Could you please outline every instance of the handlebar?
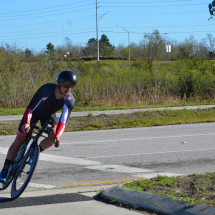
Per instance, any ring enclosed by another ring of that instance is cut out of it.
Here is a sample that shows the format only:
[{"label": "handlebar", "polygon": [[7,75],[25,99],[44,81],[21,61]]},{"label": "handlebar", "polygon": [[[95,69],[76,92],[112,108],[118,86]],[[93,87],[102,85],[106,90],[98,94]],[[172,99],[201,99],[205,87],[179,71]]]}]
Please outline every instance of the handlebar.
[{"label": "handlebar", "polygon": [[59,147],[60,145],[59,141],[56,141],[55,146],[55,147]]},{"label": "handlebar", "polygon": [[[38,131],[42,133],[43,132],[49,134],[52,129],[53,129],[55,125],[50,125],[48,120],[42,128],[41,128],[35,125],[36,124],[31,124],[30,130],[33,131],[33,129],[37,129]],[[55,145],[54,143],[55,147],[59,147],[60,146],[60,142],[58,141],[56,141],[56,142],[52,140],[49,138],[51,141],[55,143]],[[27,134],[29,130],[29,129],[30,128],[26,128],[25,130]],[[40,136],[43,136],[44,138],[48,138],[42,135]]]},{"label": "handlebar", "polygon": [[25,131],[27,134],[29,130],[29,128],[26,128]]}]

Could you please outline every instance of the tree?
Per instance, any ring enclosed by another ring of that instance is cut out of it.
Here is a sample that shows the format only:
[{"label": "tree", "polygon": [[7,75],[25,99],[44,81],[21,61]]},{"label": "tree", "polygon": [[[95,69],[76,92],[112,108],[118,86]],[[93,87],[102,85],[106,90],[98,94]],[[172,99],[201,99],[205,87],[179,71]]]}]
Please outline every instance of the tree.
[{"label": "tree", "polygon": [[202,39],[202,43],[208,48],[209,52],[215,53],[215,39],[212,35],[211,33],[207,34],[206,33],[206,38]]},{"label": "tree", "polygon": [[46,53],[52,57],[54,56],[55,52],[54,45],[52,45],[51,41],[48,45],[47,43],[46,49],[47,49]]},{"label": "tree", "polygon": [[25,57],[28,62],[29,58],[33,56],[33,55],[32,51],[27,48],[26,48],[24,52]]},{"label": "tree", "polygon": [[110,56],[113,52],[115,48],[115,47],[110,44],[108,37],[104,34],[100,37],[102,38],[99,40],[99,51],[102,56]]},{"label": "tree", "polygon": [[190,36],[189,38],[185,38],[184,42],[182,42],[179,44],[178,45],[178,59],[182,59],[186,58],[185,59],[189,58],[194,57],[197,55],[198,55],[198,47],[197,49],[198,44],[196,40],[195,41],[194,36]]},{"label": "tree", "polygon": [[198,55],[203,56],[207,57],[205,56],[207,56],[209,52],[207,47],[206,47],[204,43],[200,42],[198,45]]},{"label": "tree", "polygon": [[145,49],[144,47],[145,55],[146,59],[148,63],[152,62],[153,60],[157,60],[161,55],[162,54],[165,47],[165,40],[160,34],[158,30],[154,30],[152,34],[145,34],[144,37],[144,43]]},{"label": "tree", "polygon": [[[110,56],[113,52],[115,47],[110,44],[109,40],[105,34],[104,33],[101,37],[101,39],[99,41],[99,54],[103,56]],[[97,50],[97,39],[93,38],[92,38],[88,40],[87,47],[84,48],[83,52],[85,56],[87,56],[91,55],[96,56]]]},{"label": "tree", "polygon": [[97,40],[94,38],[92,38],[88,40],[87,47],[86,46],[83,50],[83,54],[86,56],[93,55],[91,56],[96,56],[97,44]]}]

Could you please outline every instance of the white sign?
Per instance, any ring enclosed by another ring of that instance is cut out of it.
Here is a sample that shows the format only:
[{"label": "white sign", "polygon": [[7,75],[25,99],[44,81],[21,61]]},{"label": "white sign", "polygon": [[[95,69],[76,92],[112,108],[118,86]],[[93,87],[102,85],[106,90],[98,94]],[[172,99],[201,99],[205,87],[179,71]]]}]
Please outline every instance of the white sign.
[{"label": "white sign", "polygon": [[166,45],[166,52],[171,52],[171,45]]}]

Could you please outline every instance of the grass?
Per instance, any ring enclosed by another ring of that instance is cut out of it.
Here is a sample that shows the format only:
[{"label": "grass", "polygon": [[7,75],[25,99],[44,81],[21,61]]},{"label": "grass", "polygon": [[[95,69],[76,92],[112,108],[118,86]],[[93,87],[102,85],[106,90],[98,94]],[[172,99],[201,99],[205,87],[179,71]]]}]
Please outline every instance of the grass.
[{"label": "grass", "polygon": [[130,183],[125,184],[122,186],[123,188],[135,190],[143,192],[151,193],[156,195],[168,197],[195,204],[200,204],[208,206],[215,207],[215,198],[214,194],[215,190],[214,186],[215,178],[215,172],[207,172],[209,173],[198,174],[194,174],[186,176],[171,177],[163,176],[158,176],[152,179],[148,180],[141,180]]},{"label": "grass", "polygon": [[23,108],[14,108],[8,109],[4,108],[0,108],[0,116],[11,115],[23,115],[25,111],[25,109]]},{"label": "grass", "polygon": [[[129,114],[108,115],[104,114],[98,116],[94,116],[90,113],[88,117],[77,117],[69,118],[67,122],[65,132],[80,131],[96,130],[107,129],[114,129],[127,128],[140,127],[157,126],[164,125],[183,124],[194,123],[215,122],[215,108],[209,108],[211,109],[183,110],[171,110],[155,111],[137,112]],[[0,122],[0,135],[16,134],[17,129],[20,121],[12,121],[10,122]]]}]

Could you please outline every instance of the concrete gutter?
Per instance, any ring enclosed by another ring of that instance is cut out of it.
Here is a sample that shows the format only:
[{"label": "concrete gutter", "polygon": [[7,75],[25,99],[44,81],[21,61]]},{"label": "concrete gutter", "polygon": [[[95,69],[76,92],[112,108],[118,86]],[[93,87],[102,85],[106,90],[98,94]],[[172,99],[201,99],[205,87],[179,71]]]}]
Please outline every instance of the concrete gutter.
[{"label": "concrete gutter", "polygon": [[105,199],[111,200],[113,199],[118,201],[119,202],[126,203],[131,205],[138,206],[142,208],[151,210],[170,215],[214,215],[215,213],[215,208],[202,205],[197,205],[166,197],[159,196],[148,193],[125,189],[120,187],[123,185],[118,185],[105,190],[101,193],[101,197]]},{"label": "concrete gutter", "polygon": [[[156,108],[135,109],[114,110],[95,111],[91,111],[75,112],[71,112],[70,118],[73,117],[85,117],[89,115],[89,113],[94,114],[92,115],[97,116],[103,114],[109,115],[120,114],[125,114],[137,112],[155,111],[162,110],[181,110],[185,109],[189,110],[202,109],[211,108],[215,107],[215,105],[202,105],[198,106],[190,106],[174,107]],[[22,119],[23,115],[10,115],[6,116],[0,116],[0,120],[1,122],[8,121],[17,121]],[[61,117],[61,113],[57,113],[57,117]]]}]

